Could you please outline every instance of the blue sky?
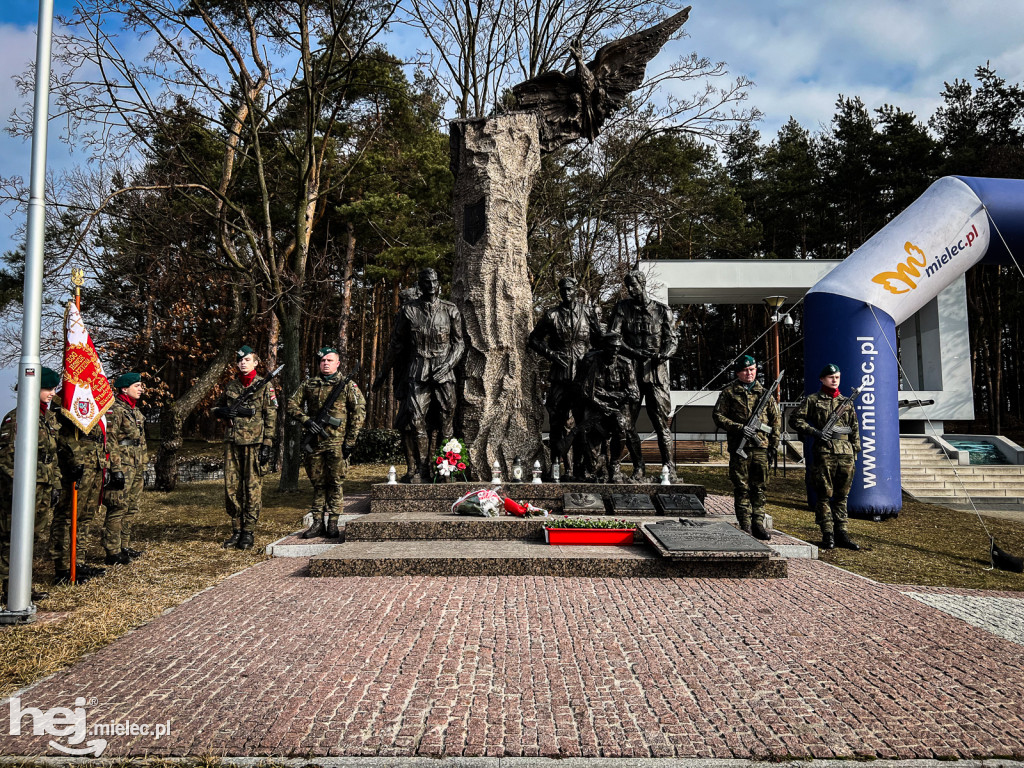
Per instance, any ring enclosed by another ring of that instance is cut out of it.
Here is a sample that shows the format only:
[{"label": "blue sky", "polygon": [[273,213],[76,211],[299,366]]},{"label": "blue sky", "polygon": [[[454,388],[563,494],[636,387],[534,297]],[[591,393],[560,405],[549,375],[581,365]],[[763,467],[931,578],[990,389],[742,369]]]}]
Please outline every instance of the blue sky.
[{"label": "blue sky", "polygon": [[[761,135],[769,139],[791,115],[812,131],[829,123],[838,94],[861,97],[870,110],[889,102],[926,119],[938,104],[944,81],[971,77],[976,67],[990,60],[1001,76],[1012,82],[1024,82],[1024,4],[1019,0],[868,0],[855,3],[838,0],[693,0],[693,9],[685,28],[690,36],[667,46],[654,66],[694,50],[715,61],[725,61],[733,75],[744,75],[754,81],[750,101],[765,113]],[[0,0],[0,115],[5,121],[18,101],[11,78],[34,59],[38,0]],[[0,175],[29,177],[29,145],[0,134]],[[14,234],[24,214],[9,219],[10,211],[0,211],[0,250],[15,248]],[[49,153],[51,167],[62,167],[72,161],[51,130]],[[0,410],[9,398],[9,383],[12,371],[0,371]],[[56,13],[68,13],[73,6],[72,0],[55,0]],[[399,56],[413,53],[396,49]]]}]

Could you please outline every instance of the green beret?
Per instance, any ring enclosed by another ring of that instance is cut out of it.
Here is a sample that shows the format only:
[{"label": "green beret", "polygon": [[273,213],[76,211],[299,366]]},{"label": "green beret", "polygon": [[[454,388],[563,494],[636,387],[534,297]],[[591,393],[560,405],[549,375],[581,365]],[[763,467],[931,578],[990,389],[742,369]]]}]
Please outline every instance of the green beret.
[{"label": "green beret", "polygon": [[733,366],[733,371],[737,372],[753,365],[756,365],[756,360],[750,355],[745,354],[737,358]]},{"label": "green beret", "polygon": [[318,350],[317,354],[317,358],[320,359],[324,358],[327,355],[332,353],[335,354],[339,354],[337,349],[329,346],[325,346]]},{"label": "green beret", "polygon": [[240,359],[248,355],[254,354],[254,350],[247,345],[244,345],[236,352],[238,359]]},{"label": "green beret", "polygon": [[139,373],[132,372],[128,372],[122,374],[115,379],[112,386],[116,389],[123,389],[141,381],[141,377]]},{"label": "green beret", "polygon": [[56,389],[59,385],[61,381],[61,375],[49,367],[43,366],[40,381],[40,388],[44,390],[49,390]]},{"label": "green beret", "polygon": [[831,375],[841,373],[839,368],[835,363],[830,363],[823,368],[819,374],[819,378],[823,378]]}]

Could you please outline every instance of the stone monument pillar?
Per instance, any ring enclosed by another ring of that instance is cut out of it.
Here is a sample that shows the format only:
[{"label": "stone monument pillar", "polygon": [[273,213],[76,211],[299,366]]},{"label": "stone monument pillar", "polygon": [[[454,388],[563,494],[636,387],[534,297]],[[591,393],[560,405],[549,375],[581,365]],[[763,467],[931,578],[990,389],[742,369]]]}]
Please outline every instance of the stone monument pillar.
[{"label": "stone monument pillar", "polygon": [[490,480],[490,468],[497,459],[505,476],[517,455],[529,466],[544,453],[541,445],[542,407],[536,355],[527,350],[527,340],[533,326],[533,304],[527,266],[527,209],[534,177],[539,169],[541,150],[537,114],[521,112],[491,118],[454,121],[451,125],[451,167],[455,178],[454,207],[456,242],[452,297],[464,318],[466,350],[463,366],[460,424],[472,464],[474,479]]}]

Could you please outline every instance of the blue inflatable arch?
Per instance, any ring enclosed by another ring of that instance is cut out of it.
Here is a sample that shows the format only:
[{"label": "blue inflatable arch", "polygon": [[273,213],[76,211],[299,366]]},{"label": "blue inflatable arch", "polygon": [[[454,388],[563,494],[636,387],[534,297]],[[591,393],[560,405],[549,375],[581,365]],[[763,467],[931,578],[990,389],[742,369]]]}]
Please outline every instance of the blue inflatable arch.
[{"label": "blue inflatable arch", "polygon": [[862,393],[856,405],[860,423],[862,450],[848,504],[849,513],[860,516],[892,516],[902,508],[899,447],[898,368],[896,328],[972,266],[982,261],[1007,262],[1024,241],[1024,180],[959,177],[945,177],[932,184],[925,193],[808,291],[805,300],[805,380],[808,393],[819,389],[818,371],[829,361],[838,364],[842,372],[843,393],[857,386]]}]

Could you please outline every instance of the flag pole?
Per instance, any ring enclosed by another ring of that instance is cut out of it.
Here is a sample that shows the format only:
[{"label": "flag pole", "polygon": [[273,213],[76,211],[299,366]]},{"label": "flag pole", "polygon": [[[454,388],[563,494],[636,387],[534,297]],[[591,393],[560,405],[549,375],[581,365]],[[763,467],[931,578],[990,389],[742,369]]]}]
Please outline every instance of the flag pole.
[{"label": "flag pole", "polygon": [[10,567],[7,608],[0,616],[0,623],[26,623],[34,621],[36,610],[31,601],[32,568],[38,440],[40,378],[42,373],[39,354],[41,321],[45,200],[46,153],[53,11],[53,0],[39,0],[31,169],[23,298],[22,353],[19,362],[19,381],[17,408],[18,429],[16,434],[10,553]]},{"label": "flag pole", "polygon": [[[72,584],[76,583],[77,546],[77,524],[78,492],[77,481],[73,481],[71,490],[70,553],[70,580]],[[84,280],[84,270],[80,268],[73,268],[71,280],[74,286],[76,308],[80,314],[80,290]],[[80,437],[80,429],[75,425],[76,436]],[[65,336],[67,331],[65,327]]]}]

